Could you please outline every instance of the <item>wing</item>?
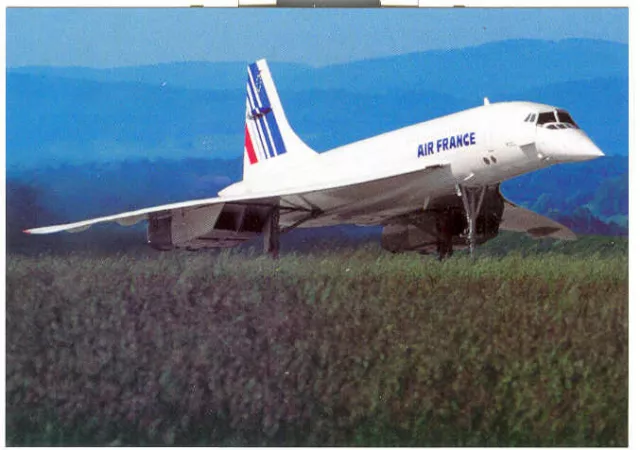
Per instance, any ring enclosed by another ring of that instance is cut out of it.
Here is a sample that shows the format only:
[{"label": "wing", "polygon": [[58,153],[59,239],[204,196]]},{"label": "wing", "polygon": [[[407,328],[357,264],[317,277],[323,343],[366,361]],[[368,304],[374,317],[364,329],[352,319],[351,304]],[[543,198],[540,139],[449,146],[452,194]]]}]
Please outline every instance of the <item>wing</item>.
[{"label": "wing", "polygon": [[[300,226],[322,226],[343,223],[379,223],[385,216],[374,216],[372,212],[388,206],[401,194],[410,201],[424,201],[424,191],[438,184],[438,180],[450,173],[449,165],[434,164],[429,166],[404,172],[366,178],[321,183],[303,188],[293,188],[238,195],[230,195],[163,205],[71,223],[24,230],[30,234],[48,234],[60,232],[82,232],[96,224],[111,222],[124,226],[130,226],[145,220],[149,221],[150,243],[153,235],[163,237],[159,241],[180,246],[192,245],[194,239],[203,240],[198,246],[219,246],[220,241],[226,241],[229,246],[254,237],[262,231],[262,225],[272,208],[278,206],[281,212],[281,226],[285,229]],[[392,207],[387,216],[397,213]]]},{"label": "wing", "polygon": [[[384,227],[381,238],[382,247],[392,252],[417,251],[422,253],[437,252],[446,255],[446,246],[450,245],[450,250],[468,247],[468,222],[460,197],[453,194],[433,198],[428,207],[388,220]],[[498,184],[487,188],[482,209],[479,214],[478,223],[482,225],[477,230],[476,243],[481,244],[497,236],[499,229],[525,232],[535,239],[546,237],[569,240],[576,239],[575,235],[567,227],[552,220],[520,207],[505,199]]]},{"label": "wing", "polygon": [[28,234],[51,234],[64,231],[73,233],[85,231],[95,224],[101,223],[114,222],[123,226],[129,226],[137,224],[141,221],[149,219],[154,213],[158,213],[174,211],[185,209],[193,209],[204,206],[208,206],[223,202],[219,196],[215,198],[198,200],[169,204],[153,207],[107,216],[100,217],[72,223],[42,227],[24,230]]},{"label": "wing", "polygon": [[521,232],[525,232],[535,239],[547,237],[563,240],[573,240],[577,239],[576,235],[567,227],[551,219],[519,206],[504,198],[504,210],[500,229]]}]

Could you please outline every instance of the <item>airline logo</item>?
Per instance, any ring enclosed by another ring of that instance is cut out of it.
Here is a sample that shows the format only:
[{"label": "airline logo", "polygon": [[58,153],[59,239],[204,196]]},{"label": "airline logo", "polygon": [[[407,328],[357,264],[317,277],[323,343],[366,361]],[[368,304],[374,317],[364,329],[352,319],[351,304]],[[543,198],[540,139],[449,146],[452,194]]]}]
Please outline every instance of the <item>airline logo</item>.
[{"label": "airline logo", "polygon": [[454,136],[450,136],[427,142],[418,146],[418,158],[421,157],[430,155],[458,148],[471,146],[476,144],[476,132],[467,132],[469,133],[459,134]]},{"label": "airline logo", "polygon": [[273,113],[267,90],[264,85],[260,71],[256,63],[249,65],[248,70],[245,129],[245,152],[251,164],[278,156],[286,152],[280,129]]}]

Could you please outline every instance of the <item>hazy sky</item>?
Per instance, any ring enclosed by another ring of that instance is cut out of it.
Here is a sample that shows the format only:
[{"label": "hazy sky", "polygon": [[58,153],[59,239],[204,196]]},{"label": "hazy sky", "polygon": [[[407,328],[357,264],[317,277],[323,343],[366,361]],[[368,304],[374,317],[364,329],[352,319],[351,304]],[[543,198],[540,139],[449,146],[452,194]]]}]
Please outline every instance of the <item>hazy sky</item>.
[{"label": "hazy sky", "polygon": [[301,62],[316,66],[361,59],[424,50],[466,47],[492,41],[517,38],[531,38],[557,40],[567,38],[592,38],[628,43],[628,9],[301,9],[201,9],[108,9],[100,8],[48,9],[8,8],[7,13],[7,67],[38,65],[109,67],[177,61],[246,61],[265,57],[273,61]]}]

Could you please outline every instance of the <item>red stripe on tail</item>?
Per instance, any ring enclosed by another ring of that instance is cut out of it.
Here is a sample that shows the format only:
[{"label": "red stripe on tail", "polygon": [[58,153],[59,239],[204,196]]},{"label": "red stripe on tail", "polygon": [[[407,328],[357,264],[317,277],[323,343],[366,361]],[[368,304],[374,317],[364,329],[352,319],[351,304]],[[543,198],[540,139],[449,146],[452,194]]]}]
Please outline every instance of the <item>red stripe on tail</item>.
[{"label": "red stripe on tail", "polygon": [[246,149],[250,164],[254,164],[254,163],[258,162],[253,146],[250,135],[248,130],[248,126],[245,126],[245,149]]}]

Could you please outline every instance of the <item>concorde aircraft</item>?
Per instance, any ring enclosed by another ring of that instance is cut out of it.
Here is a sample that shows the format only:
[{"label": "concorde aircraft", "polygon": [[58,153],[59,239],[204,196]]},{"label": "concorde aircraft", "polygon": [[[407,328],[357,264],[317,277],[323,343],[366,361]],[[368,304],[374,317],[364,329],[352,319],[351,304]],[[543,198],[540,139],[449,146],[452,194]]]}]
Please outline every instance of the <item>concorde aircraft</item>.
[{"label": "concorde aircraft", "polygon": [[292,129],[286,117],[267,63],[264,59],[249,65],[246,92],[243,180],[224,188],[217,197],[169,204],[67,224],[24,230],[32,234],[83,231],[95,224],[109,222],[129,226],[144,220],[148,222],[147,240],[152,247],[161,250],[180,248],[192,249],[232,247],[263,234],[265,252],[278,256],[280,234],[299,227],[319,227],[341,224],[382,225],[382,247],[392,252],[413,251],[438,254],[441,259],[450,256],[455,248],[469,248],[472,253],[475,246],[495,237],[500,229],[525,232],[535,238],[575,239],[575,235],[563,225],[518,206],[504,198],[499,189],[502,181],[558,163],[590,160],[604,154],[578,126],[567,111],[553,106],[528,102],[491,103],[485,98],[484,105],[396,130],[320,153],[307,146]]}]

